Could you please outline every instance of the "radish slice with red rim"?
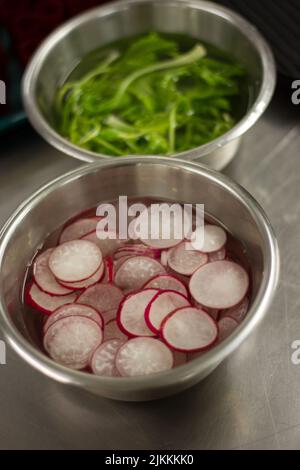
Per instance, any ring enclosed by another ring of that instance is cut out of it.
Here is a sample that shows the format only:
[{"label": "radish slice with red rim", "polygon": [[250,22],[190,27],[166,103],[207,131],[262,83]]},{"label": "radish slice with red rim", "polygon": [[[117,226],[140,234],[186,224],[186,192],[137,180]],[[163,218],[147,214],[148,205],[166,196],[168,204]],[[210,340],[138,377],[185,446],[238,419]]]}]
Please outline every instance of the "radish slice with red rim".
[{"label": "radish slice with red rim", "polygon": [[83,281],[72,283],[61,283],[62,285],[73,289],[74,290],[78,290],[85,289],[96,284],[101,281],[104,271],[104,263],[102,262],[100,267],[93,276]]},{"label": "radish slice with red rim", "polygon": [[161,256],[160,261],[162,265],[166,267],[168,264],[168,251],[165,250],[161,252]]},{"label": "radish slice with red rim", "polygon": [[233,318],[227,316],[227,317],[222,318],[218,323],[219,331],[218,342],[222,341],[232,334],[232,333],[239,325],[237,321]]},{"label": "radish slice with red rim", "polygon": [[218,334],[218,328],[216,323],[207,313],[202,310],[197,309],[193,307],[183,307],[170,314],[164,321],[161,328],[161,333],[164,340],[169,347],[175,350],[186,352],[194,352],[209,348],[216,341]]},{"label": "radish slice with red rim", "polygon": [[92,307],[85,305],[74,303],[70,304],[67,304],[55,310],[48,318],[44,326],[44,332],[46,332],[51,325],[55,323],[59,319],[77,315],[85,317],[90,318],[96,322],[102,329],[104,326],[104,322],[102,317],[100,313],[98,312]]},{"label": "radish slice with red rim", "polygon": [[165,273],[165,270],[159,262],[151,258],[143,256],[135,256],[126,260],[118,269],[115,276],[115,281],[116,285],[127,292],[140,289],[148,280],[156,275],[160,274]]},{"label": "radish slice with red rim", "polygon": [[74,289],[71,287],[67,288],[59,284],[50,270],[48,264],[50,256],[54,250],[51,248],[38,255],[34,263],[33,268],[33,277],[36,283],[40,289],[46,293],[51,295],[62,296],[72,293]]},{"label": "radish slice with red rim", "polygon": [[72,283],[84,281],[94,275],[101,265],[102,261],[102,254],[98,247],[90,241],[78,240],[68,242],[64,243],[55,248],[52,252],[49,259],[49,267],[54,276],[61,281]]},{"label": "radish slice with red rim", "polygon": [[92,372],[96,375],[100,376],[115,377],[120,375],[116,367],[115,362],[117,352],[124,343],[121,339],[111,339],[106,341],[99,346],[93,354],[90,365]]},{"label": "radish slice with red rim", "polygon": [[111,234],[112,238],[104,238],[105,239],[100,238],[100,232],[99,232],[95,230],[91,232],[82,237],[81,236],[81,240],[86,240],[91,242],[98,246],[104,258],[105,257],[113,254],[120,245],[121,244],[125,241],[117,239],[117,235],[115,232],[111,232]]},{"label": "radish slice with red rim", "polygon": [[104,338],[105,340],[116,339],[127,340],[128,338],[120,329],[116,320],[117,319],[112,319],[105,325],[104,332]]},{"label": "radish slice with red rim", "polygon": [[121,290],[117,287],[111,284],[97,284],[87,289],[78,297],[77,302],[78,303],[89,305],[93,307],[103,315],[108,311],[114,310],[118,308],[124,296]]},{"label": "radish slice with red rim", "polygon": [[77,293],[72,293],[68,295],[60,296],[56,296],[50,295],[44,292],[33,282],[27,289],[26,296],[25,300],[27,304],[35,308],[41,312],[49,315],[61,306],[66,304],[75,302],[77,298]]},{"label": "radish slice with red rim", "polygon": [[178,279],[174,276],[169,274],[161,274],[163,275],[158,275],[148,281],[144,286],[144,288],[155,288],[161,290],[173,290],[179,292],[185,296],[187,298],[189,294],[187,289],[185,285],[182,281]]},{"label": "radish slice with red rim", "polygon": [[60,236],[59,243],[60,244],[70,241],[79,239],[83,236],[87,234],[96,229],[98,223],[101,218],[96,217],[87,218],[79,219],[66,226],[63,230]]},{"label": "radish slice with red rim", "polygon": [[158,291],[155,289],[146,289],[136,293],[128,295],[124,300],[121,305],[118,314],[117,320],[120,328],[126,335],[131,336],[152,336],[155,334],[149,328],[145,320],[145,312],[146,308]]},{"label": "radish slice with red rim", "polygon": [[200,244],[195,240],[192,239],[191,242],[192,245],[195,250],[199,250],[204,253],[210,253],[215,252],[222,249],[226,243],[227,239],[227,235],[224,229],[216,225],[207,224],[200,228],[203,232],[203,239]]},{"label": "radish slice with red rim", "polygon": [[221,311],[220,315],[220,319],[221,319],[228,316],[234,319],[239,323],[244,319],[248,311],[249,305],[249,301],[248,297],[245,297],[239,304],[231,308],[224,310]]},{"label": "radish slice with red rim", "polygon": [[226,251],[225,247],[224,247],[219,250],[208,254],[208,260],[209,262],[220,261],[224,260],[226,257]]},{"label": "radish slice with red rim", "polygon": [[190,250],[191,246],[190,242],[182,242],[181,244],[173,248],[169,251],[168,258],[168,264],[171,269],[176,272],[185,275],[191,275],[199,268],[207,263],[208,259],[207,254],[201,252],[196,250],[191,249]]},{"label": "radish slice with red rim", "polygon": [[44,337],[44,347],[54,361],[60,364],[76,370],[84,369],[89,363],[91,355],[103,340],[103,333],[101,327],[93,319],[77,315],[75,316],[69,316],[58,320],[49,327]]},{"label": "radish slice with red rim", "polygon": [[126,342],[119,350],[116,357],[116,366],[121,376],[129,377],[147,375],[165,371],[172,368],[174,359],[172,353],[167,346],[157,339],[140,337],[132,339]]},{"label": "radish slice with red rim", "polygon": [[180,293],[176,291],[168,290],[164,290],[166,291],[159,292],[155,295],[148,305],[145,311],[145,320],[149,328],[156,334],[158,334],[162,323],[165,318],[173,311],[181,307],[185,307],[191,305],[189,301],[185,296]]},{"label": "radish slice with red rim", "polygon": [[219,309],[224,309],[232,307],[238,304],[246,294],[249,284],[249,278],[247,273],[243,267],[236,263],[224,260],[210,263],[198,269],[191,278],[189,286],[192,297],[203,306]]}]

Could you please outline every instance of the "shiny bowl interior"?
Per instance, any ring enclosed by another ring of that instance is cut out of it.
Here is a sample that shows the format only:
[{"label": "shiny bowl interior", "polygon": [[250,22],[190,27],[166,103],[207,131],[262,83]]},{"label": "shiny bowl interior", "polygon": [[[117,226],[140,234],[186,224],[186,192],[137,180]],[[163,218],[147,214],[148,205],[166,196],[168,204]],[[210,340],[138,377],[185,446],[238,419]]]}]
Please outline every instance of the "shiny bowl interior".
[{"label": "shiny bowl interior", "polygon": [[91,51],[120,39],[154,31],[165,33],[185,34],[205,41],[226,51],[246,68],[249,82],[249,95],[248,106],[239,122],[226,134],[200,147],[175,155],[192,160],[198,160],[216,169],[222,169],[233,156],[237,150],[241,136],[257,121],[268,105],[273,93],[275,82],[275,67],[272,53],[264,40],[256,29],[240,16],[225,8],[210,2],[198,0],[122,0],[98,8],[78,16],[59,28],[46,39],[34,56],[25,74],[23,82],[23,96],[25,109],[31,122],[36,129],[49,143],[63,152],[82,160],[90,162],[109,157],[76,147],[58,134],[53,127],[51,113],[53,98],[58,87],[62,85],[79,62]]},{"label": "shiny bowl interior", "polygon": [[[199,165],[180,160],[158,157],[126,157],[122,159],[104,161],[81,167],[53,181],[39,190],[20,206],[3,228],[0,237],[0,326],[13,349],[24,359],[43,373],[61,382],[74,385],[102,396],[123,400],[150,400],[173,394],[193,385],[205,377],[244,340],[266,313],[272,299],[277,283],[279,267],[279,258],[276,240],[268,220],[260,207],[247,192],[226,177]],[[26,269],[36,252],[42,245],[46,237],[75,215],[102,202],[116,199],[120,194],[138,198],[151,197],[187,203],[203,203],[207,212],[222,222],[232,234],[243,242],[251,262],[251,281],[252,287],[251,308],[246,318],[234,333],[222,343],[195,360],[168,372],[135,378],[103,378],[68,369],[55,363],[42,352],[35,323],[28,321],[22,299],[23,286]]]}]

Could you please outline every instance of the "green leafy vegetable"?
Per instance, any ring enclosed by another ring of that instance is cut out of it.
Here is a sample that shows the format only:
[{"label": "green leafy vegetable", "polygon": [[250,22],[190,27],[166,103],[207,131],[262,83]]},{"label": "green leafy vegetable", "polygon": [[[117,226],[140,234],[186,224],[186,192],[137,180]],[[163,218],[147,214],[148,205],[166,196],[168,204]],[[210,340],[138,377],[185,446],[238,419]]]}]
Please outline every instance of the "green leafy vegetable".
[{"label": "green leafy vegetable", "polygon": [[245,72],[239,64],[211,57],[202,44],[197,44],[188,52],[181,52],[178,42],[154,33],[133,40],[124,52],[109,48],[103,61],[79,80],[68,82],[57,91],[54,104],[58,131],[74,144],[92,151],[114,156],[130,154],[153,154],[170,155],[202,145],[230,130],[235,123],[232,108],[232,99],[241,93],[240,84]]}]

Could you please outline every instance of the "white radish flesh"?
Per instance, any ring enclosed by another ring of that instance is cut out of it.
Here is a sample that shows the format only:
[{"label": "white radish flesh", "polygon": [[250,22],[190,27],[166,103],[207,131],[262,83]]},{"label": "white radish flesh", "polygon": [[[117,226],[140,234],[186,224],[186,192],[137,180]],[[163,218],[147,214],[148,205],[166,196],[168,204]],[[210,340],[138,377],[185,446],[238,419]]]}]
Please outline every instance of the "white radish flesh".
[{"label": "white radish flesh", "polygon": [[112,319],[105,325],[104,332],[104,338],[105,340],[116,339],[127,340],[128,338],[120,329],[116,320]]},{"label": "white radish flesh", "polygon": [[224,247],[219,250],[208,254],[208,260],[209,262],[220,261],[224,260],[226,257],[226,250]]},{"label": "white radish flesh", "polygon": [[202,243],[198,244],[197,240],[191,240],[191,243],[195,250],[199,250],[204,253],[210,253],[215,252],[222,249],[226,243],[227,235],[224,229],[218,226],[214,225],[207,224],[203,226],[203,238]]},{"label": "white radish flesh", "polygon": [[118,308],[124,296],[121,290],[117,287],[111,284],[104,284],[100,283],[102,284],[97,284],[89,288],[80,295],[77,301],[79,303],[89,305],[93,307],[102,314],[104,315],[106,311],[114,310]]},{"label": "white radish flesh", "polygon": [[216,324],[212,318],[204,311],[191,307],[185,307],[179,309],[166,318],[161,330],[162,336],[168,346],[176,350],[184,352],[193,352],[205,349],[211,346],[216,340],[218,333],[218,329]]},{"label": "white radish flesh", "polygon": [[165,290],[167,291],[158,292],[151,301],[147,307],[145,313],[145,319],[148,326],[156,335],[159,331],[162,323],[165,318],[173,311],[181,307],[189,306],[191,305],[189,301],[186,297],[179,293],[171,290]]},{"label": "white radish flesh", "polygon": [[127,292],[140,289],[149,279],[159,274],[165,273],[165,270],[159,262],[151,258],[143,256],[134,256],[126,260],[118,269],[115,276],[115,281],[116,285],[122,289]]},{"label": "white radish flesh", "polygon": [[249,280],[247,272],[238,264],[233,262],[224,260],[207,264],[196,271],[191,278],[189,286],[192,297],[203,306],[219,309],[224,309],[232,307],[238,304],[243,298],[248,290]]},{"label": "white radish flesh", "polygon": [[50,326],[58,320],[71,316],[77,316],[77,315],[90,318],[96,322],[102,329],[104,326],[104,322],[102,316],[93,308],[89,306],[75,303],[71,303],[73,304],[68,304],[60,307],[51,314],[44,325],[44,332],[46,332]]},{"label": "white radish flesh", "polygon": [[50,314],[54,311],[61,306],[66,304],[75,302],[77,298],[76,293],[72,293],[68,295],[60,296],[56,296],[50,295],[44,292],[34,283],[32,283],[27,292],[26,299],[27,304],[28,304],[45,314]]},{"label": "white radish flesh", "polygon": [[68,288],[63,286],[59,284],[50,270],[48,263],[51,255],[54,249],[51,248],[40,254],[36,259],[33,266],[33,276],[36,283],[41,290],[51,295],[57,295],[57,296],[70,294],[74,290],[72,287]]},{"label": "white radish flesh", "polygon": [[224,310],[221,311],[220,315],[220,319],[221,319],[228,316],[234,319],[239,323],[244,319],[247,314],[249,306],[249,301],[248,297],[245,297],[239,304],[231,308]]},{"label": "white radish flesh", "polygon": [[96,272],[96,273],[87,279],[86,280],[73,283],[61,283],[65,286],[71,288],[75,290],[85,289],[97,283],[102,279],[104,271],[104,262],[102,262],[100,267]]},{"label": "white radish flesh", "polygon": [[163,274],[154,277],[144,285],[144,288],[154,288],[162,290],[173,290],[178,292],[182,294],[187,297],[188,297],[189,294],[187,289],[184,283],[180,280],[175,277],[175,276],[167,274]]},{"label": "white radish flesh", "polygon": [[90,241],[78,240],[68,242],[64,243],[55,248],[51,254],[49,260],[49,267],[55,277],[61,281],[73,283],[83,281],[94,275],[101,265],[102,261],[102,254],[98,247]]},{"label": "white radish flesh", "polygon": [[116,357],[116,366],[121,376],[129,377],[147,375],[165,371],[171,369],[173,366],[173,357],[172,353],[165,344],[164,344],[159,340],[152,338],[134,338],[125,343],[119,350]]},{"label": "white radish flesh", "polygon": [[[120,245],[121,244],[125,242],[118,239],[119,238],[100,238],[100,232],[94,231],[92,232],[87,234],[80,239],[85,240],[92,242],[96,245],[97,245],[101,252],[104,258],[105,257],[113,254]],[[117,237],[116,233],[111,233],[111,237]]]},{"label": "white radish flesh", "polygon": [[47,331],[44,338],[44,347],[52,359],[58,363],[76,370],[84,369],[89,363],[91,355],[101,343],[103,339],[103,333],[101,327],[94,321],[89,318],[78,316],[70,316],[56,321]]},{"label": "white radish flesh", "polygon": [[208,260],[207,254],[201,252],[196,250],[190,249],[192,245],[188,242],[182,242],[181,244],[173,248],[169,251],[168,258],[168,264],[171,269],[176,272],[180,274],[187,275],[191,275],[200,267],[206,264]]},{"label": "white radish flesh", "polygon": [[92,357],[90,366],[94,374],[100,376],[115,377],[120,375],[115,365],[115,360],[117,352],[124,343],[124,341],[117,339],[111,339],[103,343],[97,348]]},{"label": "white radish flesh", "polygon": [[234,319],[230,317],[223,317],[218,323],[219,331],[218,342],[222,341],[232,334],[232,332],[239,326],[238,322]]},{"label": "white radish flesh", "polygon": [[145,311],[148,305],[153,298],[158,292],[156,289],[147,289],[127,296],[122,303],[119,310],[118,315],[118,323],[122,331],[129,336],[152,336],[155,334],[149,328],[146,323],[145,318]]},{"label": "white radish flesh", "polygon": [[79,219],[72,223],[66,226],[61,234],[59,241],[60,244],[70,241],[79,239],[83,236],[87,234],[96,229],[98,223],[101,218],[95,217],[85,218]]}]

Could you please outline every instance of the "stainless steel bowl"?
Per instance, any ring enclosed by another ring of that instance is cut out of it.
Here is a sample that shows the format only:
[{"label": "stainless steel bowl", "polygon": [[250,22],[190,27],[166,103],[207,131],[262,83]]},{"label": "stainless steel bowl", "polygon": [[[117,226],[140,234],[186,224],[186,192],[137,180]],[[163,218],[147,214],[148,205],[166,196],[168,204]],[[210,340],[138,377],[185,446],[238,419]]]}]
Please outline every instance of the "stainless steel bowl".
[{"label": "stainless steel bowl", "polygon": [[275,68],[272,54],[267,44],[255,28],[238,15],[227,9],[210,2],[197,0],[122,0],[87,12],[66,23],[49,36],[35,54],[25,74],[23,84],[23,96],[25,108],[32,125],[49,143],[63,152],[82,160],[90,162],[109,157],[82,149],[72,144],[58,134],[52,126],[50,118],[54,94],[58,86],[65,82],[70,73],[85,55],[97,48],[122,38],[144,33],[154,30],[165,33],[182,33],[204,40],[229,52],[234,58],[245,66],[249,77],[250,96],[248,109],[243,117],[234,128],[222,136],[205,145],[176,155],[181,158],[198,161],[220,171],[233,158],[239,146],[241,137],[260,117],[268,105],[273,93],[275,82]]},{"label": "stainless steel bowl", "polygon": [[[133,401],[155,399],[182,391],[203,379],[223,360],[242,343],[266,313],[274,294],[278,278],[279,258],[276,240],[269,222],[261,208],[246,191],[223,175],[194,163],[181,160],[158,157],[154,164],[152,157],[125,157],[121,159],[113,159],[84,166],[61,177],[44,186],[18,208],[4,227],[0,235],[0,326],[9,343],[22,358],[48,376],[66,384],[71,384],[99,395],[116,399]],[[68,369],[55,363],[42,352],[35,316],[26,316],[26,310],[22,302],[22,291],[26,267],[47,236],[74,215],[103,201],[116,199],[120,195],[141,198],[147,196],[189,203],[204,203],[207,211],[225,224],[233,234],[243,242],[248,252],[252,267],[252,289],[251,308],[245,320],[229,338],[197,359],[170,371],[149,376],[134,378],[103,378]]]}]

